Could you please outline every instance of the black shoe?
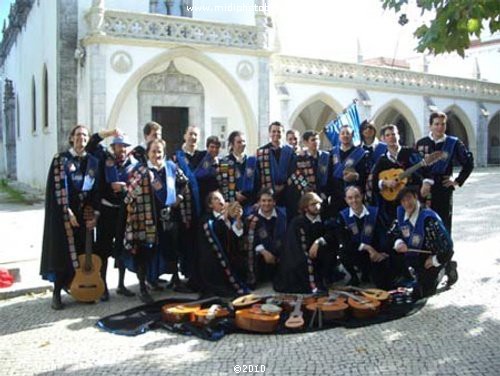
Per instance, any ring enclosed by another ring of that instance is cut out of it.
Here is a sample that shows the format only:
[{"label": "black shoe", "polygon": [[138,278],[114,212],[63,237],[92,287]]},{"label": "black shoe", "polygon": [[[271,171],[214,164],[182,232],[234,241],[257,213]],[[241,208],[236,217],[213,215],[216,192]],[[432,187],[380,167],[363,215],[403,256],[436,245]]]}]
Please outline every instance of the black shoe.
[{"label": "black shoe", "polygon": [[356,287],[360,285],[360,281],[358,277],[355,275],[348,280],[346,284],[349,286],[353,286]]},{"label": "black shoe", "polygon": [[163,291],[164,289],[163,287],[159,286],[159,285],[156,281],[154,282],[148,282],[147,284],[150,288],[151,290],[156,291]]},{"label": "black shoe", "polygon": [[106,289],[100,299],[101,302],[105,302],[109,301],[110,295],[109,296],[109,291]]},{"label": "black shoe", "polygon": [[451,287],[453,285],[458,281],[457,262],[455,261],[451,261],[449,262],[448,262],[445,268],[445,274],[446,274],[448,278],[447,283],[447,287]]},{"label": "black shoe", "polygon": [[193,293],[196,292],[192,290],[187,284],[182,282],[179,280],[176,282],[174,282],[173,289],[173,291],[181,293]]},{"label": "black shoe", "polygon": [[60,310],[64,309],[64,305],[62,303],[60,295],[54,294],[53,295],[51,304],[51,308],[54,310]]},{"label": "black shoe", "polygon": [[116,292],[118,295],[122,295],[126,297],[134,297],[136,294],[130,290],[123,286],[116,288]]},{"label": "black shoe", "polygon": [[147,290],[141,290],[139,295],[139,299],[144,303],[146,304],[150,304],[154,303],[154,300],[151,296]]}]

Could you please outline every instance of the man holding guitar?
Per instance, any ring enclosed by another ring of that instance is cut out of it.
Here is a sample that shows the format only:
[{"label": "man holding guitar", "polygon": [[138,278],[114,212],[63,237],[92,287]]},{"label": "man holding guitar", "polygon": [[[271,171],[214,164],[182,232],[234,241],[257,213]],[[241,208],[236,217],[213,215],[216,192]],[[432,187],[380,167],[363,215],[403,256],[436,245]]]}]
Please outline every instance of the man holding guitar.
[{"label": "man holding guitar", "polygon": [[401,146],[399,142],[400,138],[397,126],[390,124],[382,127],[380,133],[381,137],[387,145],[387,152],[379,158],[372,171],[373,179],[374,200],[379,208],[381,217],[385,225],[389,227],[396,217],[396,209],[398,205],[396,198],[399,191],[406,186],[420,187],[422,185],[426,187],[430,187],[430,181],[424,170],[418,169],[433,161],[430,160],[439,158],[438,154],[428,158],[428,162],[424,161],[420,155],[411,147]]}]

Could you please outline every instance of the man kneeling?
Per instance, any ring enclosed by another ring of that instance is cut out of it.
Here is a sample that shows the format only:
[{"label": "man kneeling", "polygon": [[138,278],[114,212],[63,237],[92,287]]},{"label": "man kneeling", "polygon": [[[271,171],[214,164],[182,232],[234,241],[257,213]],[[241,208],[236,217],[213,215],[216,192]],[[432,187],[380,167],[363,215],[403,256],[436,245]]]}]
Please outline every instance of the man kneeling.
[{"label": "man kneeling", "polygon": [[332,253],[329,247],[335,244],[333,234],[327,233],[325,225],[320,216],[322,199],[316,193],[308,192],[301,197],[299,207],[302,214],[294,218],[291,222],[288,229],[284,248],[282,252],[278,266],[278,272],[274,282],[274,289],[281,292],[310,293],[326,289],[325,282],[328,276],[328,268],[331,264]]},{"label": "man kneeling", "polygon": [[396,252],[404,255],[406,265],[415,270],[417,284],[413,294],[416,299],[432,295],[436,292],[440,273],[446,263],[450,262],[453,255],[453,243],[440,217],[433,210],[424,208],[417,199],[418,192],[411,188],[403,188],[398,197],[401,204],[397,209],[397,219],[392,231],[395,238],[394,248]]}]

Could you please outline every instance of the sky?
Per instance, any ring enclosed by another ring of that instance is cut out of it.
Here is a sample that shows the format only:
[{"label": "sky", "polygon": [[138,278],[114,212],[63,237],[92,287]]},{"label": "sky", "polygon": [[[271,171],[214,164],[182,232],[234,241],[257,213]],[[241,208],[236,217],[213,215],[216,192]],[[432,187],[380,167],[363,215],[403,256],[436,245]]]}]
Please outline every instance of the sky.
[{"label": "sky", "polygon": [[9,11],[10,7],[10,4],[14,2],[14,0],[0,0],[0,31],[3,26],[3,22],[8,16]]}]

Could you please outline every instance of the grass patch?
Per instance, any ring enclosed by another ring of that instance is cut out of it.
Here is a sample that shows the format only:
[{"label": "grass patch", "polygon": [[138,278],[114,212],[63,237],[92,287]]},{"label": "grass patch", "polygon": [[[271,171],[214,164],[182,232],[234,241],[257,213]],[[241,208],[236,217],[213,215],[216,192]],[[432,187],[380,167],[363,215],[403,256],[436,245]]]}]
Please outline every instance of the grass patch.
[{"label": "grass patch", "polygon": [[14,203],[18,203],[30,205],[34,202],[25,198],[23,193],[11,187],[6,179],[0,179],[0,192],[5,193],[8,197],[7,201],[10,202]]}]

